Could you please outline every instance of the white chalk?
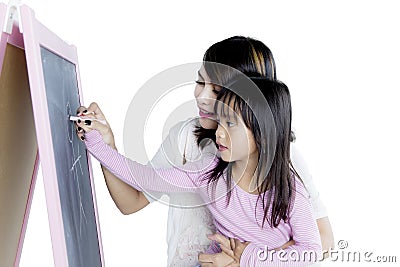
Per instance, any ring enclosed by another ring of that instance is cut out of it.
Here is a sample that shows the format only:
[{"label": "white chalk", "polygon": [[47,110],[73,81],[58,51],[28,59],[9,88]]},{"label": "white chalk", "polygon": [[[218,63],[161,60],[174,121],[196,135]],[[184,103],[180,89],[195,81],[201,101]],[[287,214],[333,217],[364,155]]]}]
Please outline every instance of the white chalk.
[{"label": "white chalk", "polygon": [[105,120],[95,119],[97,118],[91,118],[83,116],[82,117],[76,116],[70,116],[69,119],[71,121],[76,121],[80,120],[85,121],[83,120],[97,121],[103,124],[103,125],[107,125],[107,124]]}]

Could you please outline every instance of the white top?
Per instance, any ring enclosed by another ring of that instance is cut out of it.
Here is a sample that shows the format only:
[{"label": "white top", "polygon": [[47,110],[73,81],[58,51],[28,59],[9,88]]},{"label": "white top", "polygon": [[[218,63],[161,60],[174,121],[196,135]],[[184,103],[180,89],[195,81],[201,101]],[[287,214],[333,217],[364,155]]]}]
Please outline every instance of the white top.
[{"label": "white top", "polygon": [[[198,253],[206,251],[211,242],[206,235],[216,232],[210,213],[198,195],[189,193],[169,194],[169,209],[167,231],[168,255],[168,267],[176,266],[183,267],[192,267],[198,265]],[[197,145],[196,138],[192,131],[199,125],[198,119],[196,118],[180,122],[173,127],[150,163],[154,168],[163,167],[182,166],[187,162],[194,161],[199,158],[202,151]],[[302,180],[310,195],[311,202],[313,209],[315,219],[326,217],[327,215],[326,209],[320,198],[306,164],[303,158],[293,144],[291,146],[291,157],[292,163]],[[154,193],[147,193],[150,195],[145,194],[150,203],[155,199],[159,199],[161,195]],[[214,145],[210,142],[202,149],[210,152],[216,149]]]}]

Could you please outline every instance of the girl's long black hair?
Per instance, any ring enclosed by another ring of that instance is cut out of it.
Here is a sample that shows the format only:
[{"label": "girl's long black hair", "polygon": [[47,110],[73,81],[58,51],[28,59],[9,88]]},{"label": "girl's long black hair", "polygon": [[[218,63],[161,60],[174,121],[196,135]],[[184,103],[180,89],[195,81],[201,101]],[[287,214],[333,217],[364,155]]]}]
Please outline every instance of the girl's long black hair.
[{"label": "girl's long black hair", "polygon": [[[253,134],[259,154],[259,159],[255,177],[259,197],[257,204],[261,203],[264,211],[262,227],[267,220],[271,227],[277,227],[281,220],[287,221],[295,188],[294,187],[294,175],[296,173],[291,164],[290,157],[291,127],[291,118],[292,116],[290,94],[288,88],[284,83],[263,78],[251,78],[252,81],[261,92],[261,96],[255,92],[257,88],[249,88],[249,81],[242,79],[233,83],[217,96],[217,100],[233,107],[233,111],[240,115],[247,128],[250,129]],[[213,188],[215,190],[218,181],[226,174],[227,191],[227,206],[229,202],[232,184],[231,169],[231,163],[225,162],[220,158],[215,168],[204,177]],[[220,114],[222,105],[218,104],[215,107],[215,112]]]}]

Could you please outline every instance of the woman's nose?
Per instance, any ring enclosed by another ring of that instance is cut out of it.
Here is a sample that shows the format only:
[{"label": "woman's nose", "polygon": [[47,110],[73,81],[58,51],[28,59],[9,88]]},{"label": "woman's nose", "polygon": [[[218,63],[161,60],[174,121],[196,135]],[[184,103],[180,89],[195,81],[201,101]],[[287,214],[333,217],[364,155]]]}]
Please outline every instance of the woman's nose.
[{"label": "woman's nose", "polygon": [[213,88],[214,87],[210,84],[206,84],[203,89],[198,96],[199,103],[207,105],[212,104],[215,99],[215,97],[213,93],[212,94]]}]

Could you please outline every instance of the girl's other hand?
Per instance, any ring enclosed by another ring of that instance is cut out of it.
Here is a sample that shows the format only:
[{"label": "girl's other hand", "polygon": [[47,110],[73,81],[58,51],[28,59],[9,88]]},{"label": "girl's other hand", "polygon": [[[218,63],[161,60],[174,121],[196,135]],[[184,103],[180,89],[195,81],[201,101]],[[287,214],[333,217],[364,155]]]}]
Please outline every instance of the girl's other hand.
[{"label": "girl's other hand", "polygon": [[[89,132],[92,130],[98,130],[102,136],[104,142],[114,148],[115,148],[115,142],[113,133],[110,127],[97,103],[93,102],[87,108],[82,106],[77,109],[77,116],[82,117],[82,120],[75,122],[78,137],[83,141],[85,137],[85,133]],[[107,122],[104,124],[95,120],[89,120],[94,119],[101,120]]]}]

